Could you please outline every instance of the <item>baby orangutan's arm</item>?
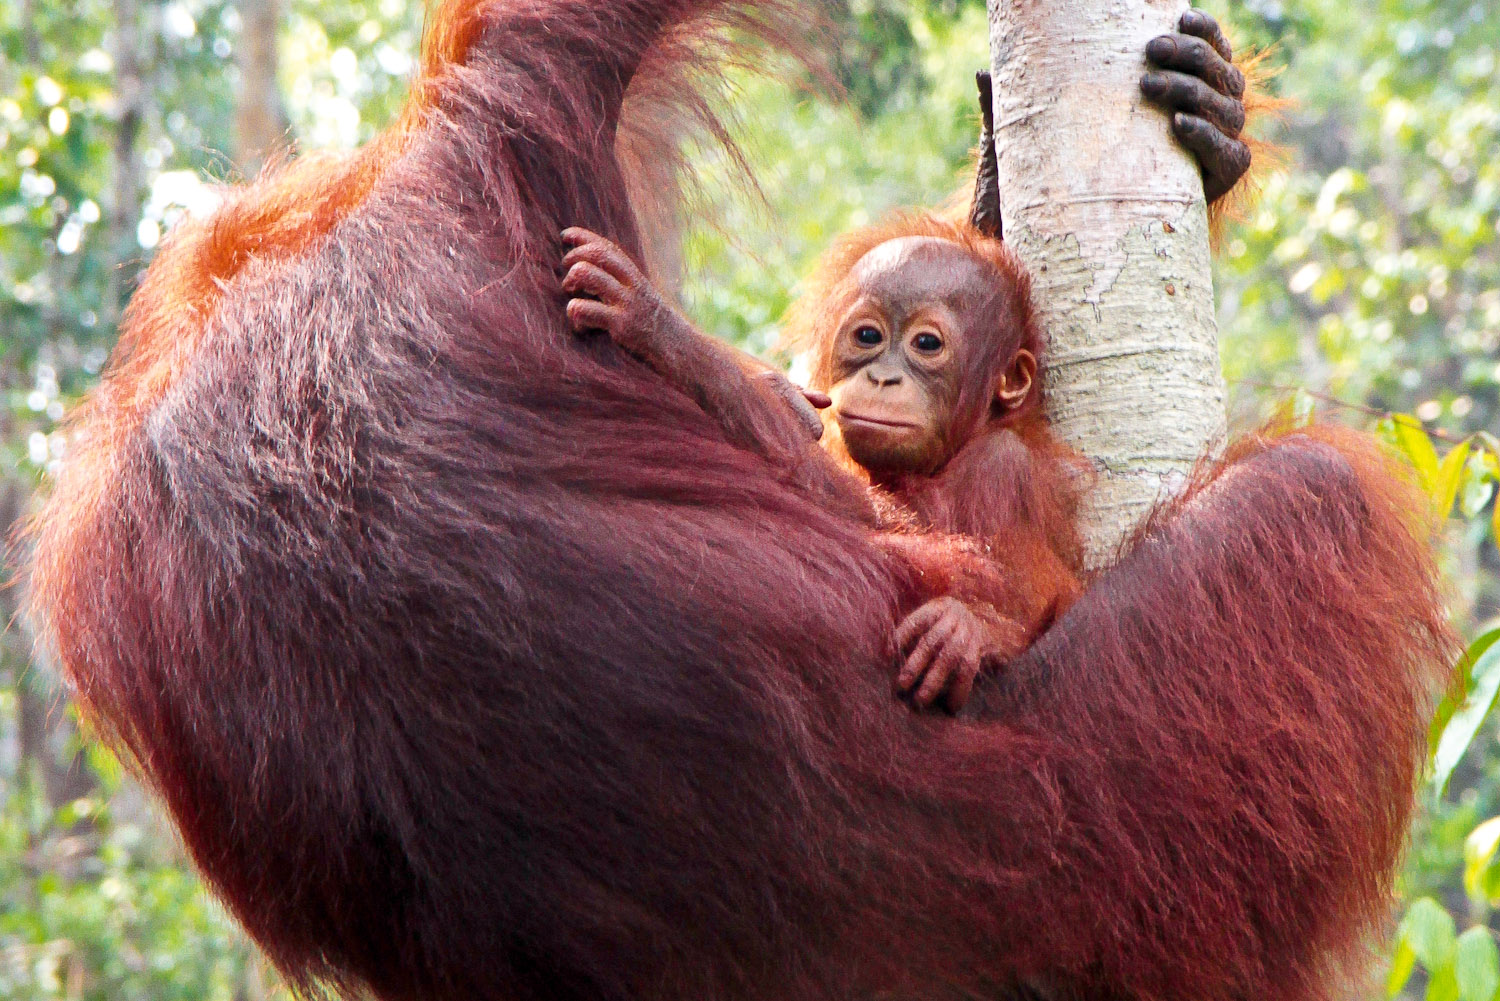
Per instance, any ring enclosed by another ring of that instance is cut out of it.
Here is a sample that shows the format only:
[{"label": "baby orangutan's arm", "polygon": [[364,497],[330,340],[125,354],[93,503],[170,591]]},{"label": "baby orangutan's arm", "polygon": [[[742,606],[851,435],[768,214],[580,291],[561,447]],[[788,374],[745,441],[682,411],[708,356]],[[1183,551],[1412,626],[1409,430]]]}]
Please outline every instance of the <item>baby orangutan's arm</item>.
[{"label": "baby orangutan's arm", "polygon": [[567,318],[576,332],[604,331],[617,344],[646,363],[674,387],[690,396],[718,423],[731,442],[765,457],[815,494],[871,523],[876,519],[863,484],[838,467],[816,443],[823,430],[816,408],[829,405],[826,394],[803,391],[775,369],[715,338],[702,334],[662,298],[645,274],[622,248],[605,238],[582,228],[569,228],[561,236],[572,248],[563,259],[563,290],[572,297],[567,304]]}]

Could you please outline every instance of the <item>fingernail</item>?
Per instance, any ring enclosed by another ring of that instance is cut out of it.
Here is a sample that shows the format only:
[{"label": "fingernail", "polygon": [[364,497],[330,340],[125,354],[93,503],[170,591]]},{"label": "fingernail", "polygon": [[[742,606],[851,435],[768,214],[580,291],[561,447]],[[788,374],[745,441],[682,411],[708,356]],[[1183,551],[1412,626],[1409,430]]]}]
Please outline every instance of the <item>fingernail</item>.
[{"label": "fingernail", "polygon": [[1203,23],[1201,13],[1194,9],[1190,9],[1182,15],[1180,22],[1180,26],[1185,29],[1202,27]]},{"label": "fingernail", "polygon": [[1142,90],[1148,94],[1156,97],[1164,88],[1165,84],[1165,78],[1157,74],[1149,74],[1142,75],[1140,83]]},{"label": "fingernail", "polygon": [[1167,36],[1158,36],[1147,43],[1146,53],[1148,58],[1159,63],[1170,59],[1176,53],[1176,45],[1174,40]]},{"label": "fingernail", "polygon": [[1181,131],[1192,132],[1196,130],[1197,126],[1196,120],[1184,114],[1179,113],[1174,115],[1174,126]]}]

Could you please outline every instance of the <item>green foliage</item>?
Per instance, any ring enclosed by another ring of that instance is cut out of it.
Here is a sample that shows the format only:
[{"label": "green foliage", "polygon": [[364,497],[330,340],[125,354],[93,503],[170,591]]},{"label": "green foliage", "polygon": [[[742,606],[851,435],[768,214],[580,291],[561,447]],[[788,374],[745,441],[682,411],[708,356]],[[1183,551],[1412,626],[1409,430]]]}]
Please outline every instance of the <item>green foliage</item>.
[{"label": "green foliage", "polygon": [[[1469,926],[1459,935],[1456,916],[1433,896],[1420,896],[1410,904],[1398,928],[1386,983],[1389,996],[1402,993],[1419,964],[1427,975],[1424,997],[1430,1001],[1490,1001],[1500,995],[1500,954],[1485,918],[1500,898],[1500,815],[1475,825],[1470,809],[1463,809],[1445,825],[1435,825],[1432,846],[1446,863],[1452,852],[1442,850],[1457,831],[1466,831],[1461,844],[1461,890],[1468,903]],[[1455,667],[1454,688],[1441,700],[1431,727],[1432,760],[1429,779],[1435,797],[1442,798],[1460,765],[1472,759],[1476,739],[1492,722],[1500,688],[1500,627],[1481,632],[1469,645]],[[1500,466],[1500,450],[1493,435],[1479,431],[1455,443],[1443,456],[1417,417],[1396,413],[1381,423],[1381,430],[1410,463],[1432,500],[1431,523],[1437,526],[1450,519],[1460,496],[1491,496]],[[1460,504],[1459,514],[1476,519],[1481,505]],[[1415,862],[1430,864],[1419,851]],[[1444,809],[1439,801],[1433,811],[1440,816]]]},{"label": "green foliage", "polygon": [[1495,644],[1500,638],[1500,630],[1489,630],[1471,644],[1460,662],[1458,674],[1460,681],[1458,690],[1446,696],[1440,704],[1432,725],[1433,783],[1439,795],[1445,791],[1453,770],[1465,755],[1484,722],[1489,718],[1500,690],[1500,647]]},{"label": "green foliage", "polygon": [[[248,993],[246,988],[266,980],[263,962],[254,956],[228,917],[210,900],[152,814],[142,812],[139,795],[121,797],[117,782],[102,782],[93,795],[51,807],[44,789],[33,775],[8,784],[0,809],[0,997],[22,1001],[231,1001],[274,996],[270,987]],[[115,816],[118,808],[141,814],[131,821]]]},{"label": "green foliage", "polygon": [[1276,51],[1287,68],[1274,85],[1296,102],[1282,135],[1293,147],[1293,170],[1271,179],[1246,225],[1230,234],[1220,286],[1227,369],[1231,379],[1288,385],[1307,383],[1342,398],[1372,401],[1379,409],[1410,410],[1454,433],[1495,426],[1500,344],[1500,240],[1500,163],[1493,154],[1500,142],[1500,52],[1488,6],[1470,1],[1310,0],[1296,5],[1308,36]]},{"label": "green foliage", "polygon": [[707,204],[699,214],[712,224],[689,227],[684,248],[684,299],[703,328],[761,353],[774,347],[778,324],[802,276],[835,235],[876,220],[897,207],[936,204],[969,181],[965,171],[979,132],[973,73],[987,64],[987,26],[983,4],[967,4],[952,12],[944,4],[917,2],[906,5],[911,48],[902,55],[918,72],[873,115],[864,116],[852,105],[831,103],[760,77],[737,80],[743,143],[764,201],[749,197],[724,158],[708,160]]},{"label": "green foliage", "polygon": [[851,0],[836,7],[835,40],[839,81],[852,102],[865,116],[876,116],[888,109],[895,99],[910,99],[931,82],[932,62],[926,57],[932,24],[946,25],[960,16],[984,15],[983,0],[943,0],[915,5],[905,0]]}]

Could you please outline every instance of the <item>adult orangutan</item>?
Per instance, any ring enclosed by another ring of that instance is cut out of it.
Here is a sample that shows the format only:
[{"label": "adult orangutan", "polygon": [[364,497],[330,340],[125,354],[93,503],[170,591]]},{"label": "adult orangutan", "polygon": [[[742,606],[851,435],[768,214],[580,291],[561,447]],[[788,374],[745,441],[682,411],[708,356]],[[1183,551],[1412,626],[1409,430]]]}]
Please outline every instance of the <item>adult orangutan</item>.
[{"label": "adult orangutan", "polygon": [[1416,496],[1364,439],[1328,429],[1247,447],[1090,588],[995,684],[977,688],[962,719],[913,713],[889,695],[887,648],[900,616],[977,569],[942,535],[906,556],[842,503],[852,492],[737,445],[699,405],[604,337],[581,341],[569,330],[555,268],[561,227],[581,224],[640,254],[623,170],[670,98],[696,106],[684,74],[712,39],[770,32],[794,7],[687,0],[448,0],[435,6],[411,107],[391,133],[349,158],[307,157],[226,196],[214,215],[179,226],[135,294],[109,374],[77,415],[66,465],[34,526],[30,609],[86,711],[162,795],[201,871],[293,984],[393,1000],[935,997],[1003,993],[1023,983],[1094,998],[1320,999],[1383,916],[1422,751],[1429,694],[1452,650],[1428,552],[1409,525]]},{"label": "adult orangutan", "polygon": [[[1082,462],[1052,435],[1041,413],[1041,337],[1031,301],[1029,277],[1003,244],[989,74],[979,75],[982,127],[974,196],[965,220],[917,211],[847,235],[832,247],[795,311],[791,341],[811,354],[814,387],[832,418],[825,444],[915,524],[979,539],[999,563],[1008,586],[994,604],[967,604],[946,593],[912,612],[896,631],[897,645],[906,653],[896,683],[923,707],[943,697],[949,708],[961,708],[982,666],[997,667],[1021,651],[1070,606],[1080,592],[1081,548],[1076,521]],[[730,437],[796,469],[807,461],[803,427],[775,398],[790,401],[821,432],[819,420],[790,383],[771,372],[752,372],[743,355],[699,333],[664,301],[629,255],[599,234],[572,228],[562,235],[573,248],[562,261],[570,321],[581,334],[601,329],[717,417]],[[1142,78],[1145,94],[1173,111],[1173,130],[1198,157],[1214,208],[1249,168],[1249,146],[1239,138],[1246,119],[1244,74],[1232,64],[1232,49],[1214,19],[1192,9],[1179,20],[1180,31],[1151,40],[1147,52],[1163,68]],[[759,388],[747,379],[770,378]]]}]

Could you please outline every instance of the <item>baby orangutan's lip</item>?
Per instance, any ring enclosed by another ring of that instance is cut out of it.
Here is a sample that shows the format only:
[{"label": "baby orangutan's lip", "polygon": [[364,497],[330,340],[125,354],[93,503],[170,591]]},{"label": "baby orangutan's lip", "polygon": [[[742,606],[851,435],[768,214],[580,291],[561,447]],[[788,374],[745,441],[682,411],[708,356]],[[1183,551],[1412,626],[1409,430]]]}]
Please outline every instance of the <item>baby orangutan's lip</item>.
[{"label": "baby orangutan's lip", "polygon": [[873,427],[893,429],[911,429],[917,426],[910,422],[889,420],[845,412],[840,412],[837,416],[841,424],[849,423],[869,425]]}]

